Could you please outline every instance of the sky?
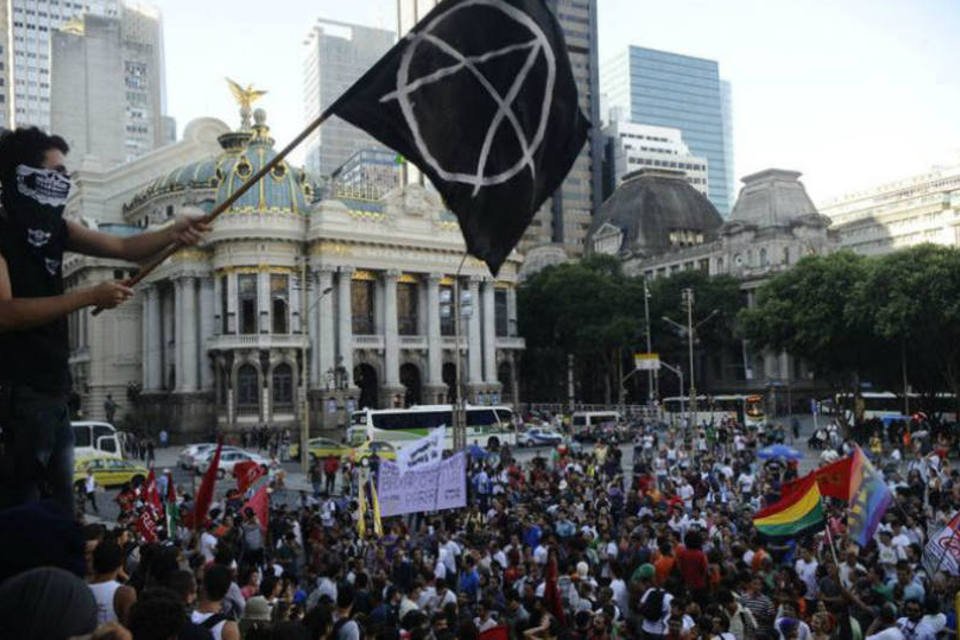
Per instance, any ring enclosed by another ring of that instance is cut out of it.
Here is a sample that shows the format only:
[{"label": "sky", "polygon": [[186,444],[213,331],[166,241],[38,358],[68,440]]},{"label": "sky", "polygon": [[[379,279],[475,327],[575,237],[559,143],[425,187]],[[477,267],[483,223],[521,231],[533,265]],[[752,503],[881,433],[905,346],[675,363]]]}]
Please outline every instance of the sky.
[{"label": "sky", "polygon": [[[640,0],[598,0],[600,56],[603,60],[631,44],[718,60],[721,77],[732,82],[735,172],[737,178],[770,167],[798,170],[814,202],[922,172],[938,164],[960,161],[960,0],[695,0],[652,2]],[[211,115],[235,127],[240,121],[224,77],[270,91],[257,105],[264,108],[279,148],[295,136],[305,124],[302,105],[302,43],[317,17],[396,29],[396,0],[155,0],[164,20],[168,114],[176,117],[180,131],[192,119]]]}]

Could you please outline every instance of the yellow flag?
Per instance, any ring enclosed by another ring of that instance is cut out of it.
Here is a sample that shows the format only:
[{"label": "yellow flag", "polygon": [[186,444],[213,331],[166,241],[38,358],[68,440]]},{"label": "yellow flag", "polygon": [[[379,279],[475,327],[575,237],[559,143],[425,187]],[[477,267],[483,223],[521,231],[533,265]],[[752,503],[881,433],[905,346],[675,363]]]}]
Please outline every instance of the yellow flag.
[{"label": "yellow flag", "polygon": [[371,478],[370,484],[371,500],[373,516],[374,532],[379,537],[383,537],[383,529],[379,501],[376,486]]},{"label": "yellow flag", "polygon": [[364,485],[360,485],[360,489],[358,493],[358,514],[357,527],[359,536],[362,540],[366,533],[366,527],[365,516],[367,507],[366,506],[366,502],[365,489]]}]

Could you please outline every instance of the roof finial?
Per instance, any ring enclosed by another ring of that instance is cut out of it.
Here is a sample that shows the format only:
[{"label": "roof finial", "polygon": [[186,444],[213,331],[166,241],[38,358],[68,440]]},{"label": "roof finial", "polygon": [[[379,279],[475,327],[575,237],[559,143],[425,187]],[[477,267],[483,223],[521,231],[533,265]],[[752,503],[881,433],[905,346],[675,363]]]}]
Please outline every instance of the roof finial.
[{"label": "roof finial", "polygon": [[251,118],[252,113],[251,109],[251,105],[268,92],[265,90],[255,90],[252,84],[248,84],[246,88],[231,79],[226,78],[229,87],[235,99],[240,106],[241,124],[241,130],[248,130],[252,127]]}]

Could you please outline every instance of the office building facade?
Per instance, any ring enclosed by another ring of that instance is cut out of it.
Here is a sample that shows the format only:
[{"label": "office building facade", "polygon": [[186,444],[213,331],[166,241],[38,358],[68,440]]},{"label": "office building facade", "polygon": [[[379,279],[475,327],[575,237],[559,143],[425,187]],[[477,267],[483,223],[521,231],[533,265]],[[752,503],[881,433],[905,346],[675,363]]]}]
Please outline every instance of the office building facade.
[{"label": "office building facade", "polygon": [[928,172],[839,197],[820,206],[820,210],[832,220],[842,247],[863,255],[879,255],[924,243],[960,247],[960,157],[954,163],[932,169]]},{"label": "office building facade", "polygon": [[695,155],[706,157],[709,163],[708,197],[722,215],[727,216],[731,212],[732,158],[732,120],[729,83],[723,88],[717,61],[631,46],[604,62],[601,68],[601,84],[611,109],[620,108],[633,123],[677,128],[683,132],[683,138]]},{"label": "office building facade", "polygon": [[[536,215],[521,241],[521,251],[528,252],[539,247],[547,247],[554,256],[578,257],[583,254],[585,236],[590,226],[592,214],[602,202],[602,169],[603,141],[599,126],[599,67],[597,41],[597,0],[547,0],[547,4],[556,16],[565,36],[569,58],[577,86],[581,110],[596,124],[564,183]],[[398,33],[402,37],[437,4],[437,0],[398,0]],[[404,168],[403,183],[423,183],[423,177],[415,167],[408,165]],[[543,264],[535,254],[529,254],[525,269]]]},{"label": "office building facade", "polygon": [[51,106],[50,127],[67,140],[75,157],[95,156],[105,167],[131,161],[167,143],[169,131],[162,114],[163,84],[162,27],[159,13],[148,7],[131,7],[123,6],[119,18],[88,14],[51,34]]},{"label": "office building facade", "polygon": [[665,169],[681,172],[685,180],[698,191],[707,196],[709,166],[706,158],[693,155],[685,142],[679,129],[636,124],[613,119],[603,130],[605,143],[604,178],[604,198],[609,197],[625,177],[641,169]]},{"label": "office building facade", "polygon": [[[312,122],[372,66],[378,61],[394,42],[395,34],[391,31],[320,19],[312,28],[303,44],[304,96],[304,113],[306,122]],[[315,130],[306,141],[306,170],[318,175],[329,176],[356,152],[364,148],[385,148],[363,131],[338,118],[333,118]]]},{"label": "office building facade", "polygon": [[0,0],[0,46],[3,50],[4,84],[5,93],[0,91],[6,127],[35,125],[48,130],[50,126],[51,72],[50,48],[52,33],[87,14],[119,18],[122,4],[119,0],[88,0],[81,2],[66,0]]}]

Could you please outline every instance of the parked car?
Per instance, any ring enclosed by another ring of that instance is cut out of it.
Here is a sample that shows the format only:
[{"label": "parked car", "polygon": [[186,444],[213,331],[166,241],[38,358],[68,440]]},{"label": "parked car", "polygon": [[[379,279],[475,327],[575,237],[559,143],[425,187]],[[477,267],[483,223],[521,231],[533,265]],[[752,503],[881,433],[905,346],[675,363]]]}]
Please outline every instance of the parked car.
[{"label": "parked car", "polygon": [[375,453],[380,460],[396,460],[396,451],[393,445],[387,442],[381,441],[369,441],[351,450],[350,459],[357,464],[370,457]]},{"label": "parked car", "polygon": [[522,432],[517,435],[517,442],[518,446],[555,446],[563,443],[563,436],[555,431],[539,428],[531,428]]},{"label": "parked car", "polygon": [[[308,455],[313,459],[323,459],[331,456],[341,458],[350,455],[351,449],[349,445],[339,443],[331,439],[327,438],[318,437],[308,440]],[[293,460],[299,460],[300,452],[299,443],[292,443],[289,448],[289,457]]]},{"label": "parked car", "polygon": [[142,484],[146,479],[149,472],[146,467],[135,461],[112,458],[87,458],[76,462],[73,479],[75,485],[84,485],[88,470],[92,471],[97,484],[104,487],[111,487],[120,486],[126,483],[130,483],[136,486]]},{"label": "parked car", "polygon": [[[238,449],[227,450],[225,448],[221,453],[217,475],[218,479],[233,475],[235,465],[241,462],[248,461],[253,461],[266,469],[271,466],[271,460],[257,454]],[[207,457],[197,465],[197,473],[202,475],[206,472],[212,462],[214,451],[210,452]]]},{"label": "parked car", "polygon": [[[183,469],[192,470],[196,470],[201,462],[210,458],[216,450],[216,443],[201,443],[203,444],[190,445],[180,452],[178,459],[178,463]],[[222,448],[222,454],[231,451],[242,451],[237,447],[227,445]]]}]

